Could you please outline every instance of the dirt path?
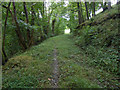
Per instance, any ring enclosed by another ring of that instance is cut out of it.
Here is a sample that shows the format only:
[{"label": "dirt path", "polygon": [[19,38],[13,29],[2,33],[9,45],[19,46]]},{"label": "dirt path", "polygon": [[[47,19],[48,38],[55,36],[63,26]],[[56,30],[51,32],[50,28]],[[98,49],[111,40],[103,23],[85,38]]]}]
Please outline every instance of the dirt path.
[{"label": "dirt path", "polygon": [[52,67],[53,65],[53,73],[51,83],[53,88],[58,88],[58,79],[59,75],[58,64],[57,55],[57,51],[56,46],[53,52],[54,57],[53,61],[54,59],[53,63]]}]

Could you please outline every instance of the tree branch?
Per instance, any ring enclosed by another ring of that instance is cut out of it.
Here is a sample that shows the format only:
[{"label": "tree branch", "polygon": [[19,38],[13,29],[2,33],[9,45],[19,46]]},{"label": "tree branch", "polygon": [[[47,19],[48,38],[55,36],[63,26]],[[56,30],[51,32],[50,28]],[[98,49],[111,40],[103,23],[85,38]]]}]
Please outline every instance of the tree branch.
[{"label": "tree branch", "polygon": [[11,14],[12,18],[12,21],[15,21],[13,19],[14,17],[11,10],[10,9],[10,8],[4,5],[2,5],[2,7],[8,9],[8,10]]}]

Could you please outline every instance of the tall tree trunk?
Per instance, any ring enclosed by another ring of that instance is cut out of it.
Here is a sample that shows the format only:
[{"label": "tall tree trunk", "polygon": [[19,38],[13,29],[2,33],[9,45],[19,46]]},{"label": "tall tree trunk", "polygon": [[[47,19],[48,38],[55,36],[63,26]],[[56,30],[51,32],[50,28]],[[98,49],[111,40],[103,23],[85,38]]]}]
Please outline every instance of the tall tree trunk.
[{"label": "tall tree trunk", "polygon": [[78,12],[78,21],[80,25],[82,22],[82,20],[81,15],[79,2],[77,2]]},{"label": "tall tree trunk", "polygon": [[111,0],[109,0],[108,5],[108,10],[112,9],[111,8]]},{"label": "tall tree trunk", "polygon": [[118,0],[117,0],[117,4],[120,4],[120,1]]},{"label": "tall tree trunk", "polygon": [[[32,15],[31,13],[32,17],[31,25],[34,25],[34,22],[35,18],[34,18],[36,15],[33,8],[33,4],[31,7],[31,9]],[[29,46],[34,45],[34,30],[32,30],[31,37],[30,41]]]},{"label": "tall tree trunk", "polygon": [[[26,4],[27,3],[23,2],[24,8],[26,19],[26,23],[28,24],[29,23],[28,14],[26,6]],[[28,45],[30,42],[30,37],[31,39],[30,35],[30,31],[27,27],[27,35]]]},{"label": "tall tree trunk", "polygon": [[16,26],[17,29],[15,30],[19,40],[19,42],[22,47],[24,51],[28,48],[27,47],[21,32],[20,29],[19,25],[17,21],[16,11],[15,2],[13,2],[13,6],[14,14],[14,19]]},{"label": "tall tree trunk", "polygon": [[42,12],[43,10],[42,14],[43,18],[44,16],[44,0],[43,2],[43,7],[42,10],[43,8]]},{"label": "tall tree trunk", "polygon": [[92,16],[95,16],[95,2],[93,2],[93,11],[92,9],[93,13],[92,11]]},{"label": "tall tree trunk", "polygon": [[54,31],[56,19],[55,18],[52,22],[52,32],[54,36]]},{"label": "tall tree trunk", "polygon": [[4,50],[5,44],[5,37],[6,31],[7,21],[9,8],[11,4],[11,2],[9,2],[6,13],[5,24],[4,25],[3,38],[2,47],[2,51],[4,56],[5,62],[4,60],[3,66],[8,60],[8,58],[5,52],[5,48]]},{"label": "tall tree trunk", "polygon": [[[42,12],[42,21],[45,22],[45,2],[43,0],[43,4],[42,7],[43,5]],[[47,33],[46,26],[44,24],[43,26],[43,30],[46,35]]]},{"label": "tall tree trunk", "polygon": [[[51,11],[49,16],[48,17],[48,22],[46,34],[47,36],[49,32],[50,27],[49,29],[50,23],[51,16],[53,12],[53,8],[52,11]],[[50,9],[49,10],[50,12]]]},{"label": "tall tree trunk", "polygon": [[85,5],[87,18],[89,21],[89,15],[88,14],[89,12],[88,11],[87,2],[85,2]]},{"label": "tall tree trunk", "polygon": [[80,7],[81,19],[81,23],[84,22],[83,11],[82,7],[82,3],[80,1]]},{"label": "tall tree trunk", "polygon": [[107,9],[106,2],[105,2],[103,6],[103,12]]},{"label": "tall tree trunk", "polygon": [[74,27],[73,28],[73,24],[74,22],[73,23],[74,19],[74,11],[70,11],[70,34],[72,32]]}]

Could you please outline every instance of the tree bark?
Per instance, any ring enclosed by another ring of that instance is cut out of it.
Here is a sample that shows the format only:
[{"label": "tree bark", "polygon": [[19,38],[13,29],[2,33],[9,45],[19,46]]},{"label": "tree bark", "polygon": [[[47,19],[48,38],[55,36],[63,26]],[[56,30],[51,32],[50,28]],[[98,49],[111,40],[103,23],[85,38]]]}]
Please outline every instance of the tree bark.
[{"label": "tree bark", "polygon": [[[26,23],[28,24],[29,23],[28,14],[26,6],[26,4],[27,3],[23,2],[24,8],[26,19]],[[30,42],[30,37],[31,39],[30,32],[30,31],[27,27],[27,35],[28,45]]]},{"label": "tree bark", "polygon": [[13,6],[14,14],[14,19],[16,26],[17,29],[15,30],[19,40],[19,42],[22,47],[24,51],[28,48],[27,47],[21,32],[20,29],[19,25],[17,21],[16,11],[15,2],[13,2]]},{"label": "tree bark", "polygon": [[107,9],[106,2],[105,2],[103,6],[103,12]]},{"label": "tree bark", "polygon": [[5,52],[5,48],[4,50],[5,44],[5,40],[6,28],[7,24],[8,12],[10,9],[9,8],[11,4],[11,2],[9,2],[6,13],[5,24],[4,25],[3,38],[2,46],[2,50],[5,60],[3,64],[4,65],[8,60],[8,58]]},{"label": "tree bark", "polygon": [[111,8],[111,1],[109,0],[108,5],[108,10],[112,9]]},{"label": "tree bark", "polygon": [[12,22],[14,22],[14,17],[12,11],[10,9],[11,8],[9,8],[4,5],[1,6],[5,8],[10,10],[9,11],[11,14],[12,18]]},{"label": "tree bark", "polygon": [[[34,16],[36,16],[33,8],[33,6],[32,4],[31,9],[32,15],[31,13],[32,17],[32,20],[31,25],[34,25],[34,20],[35,20]],[[34,30],[32,30],[31,37],[30,41],[29,46],[34,45],[34,36],[33,36],[34,34]]]},{"label": "tree bark", "polygon": [[77,2],[78,12],[78,23],[81,24],[82,22],[82,20],[81,15],[79,2]]},{"label": "tree bark", "polygon": [[52,32],[54,36],[54,31],[56,19],[55,18],[52,22]]},{"label": "tree bark", "polygon": [[88,11],[87,2],[85,2],[85,5],[87,18],[89,21],[89,15],[88,14],[89,12]]},{"label": "tree bark", "polygon": [[43,18],[44,16],[44,0],[43,2],[43,7],[42,10],[43,8],[42,12],[43,10],[42,14]]},{"label": "tree bark", "polygon": [[[51,16],[53,12],[53,8],[52,11],[51,11],[49,16],[48,17],[48,22],[46,34],[47,36],[49,32],[49,28]],[[55,6],[54,10],[56,8]]]},{"label": "tree bark", "polygon": [[117,1],[117,5],[120,4],[120,1],[118,0]]},{"label": "tree bark", "polygon": [[93,9],[92,16],[95,16],[95,2],[93,2]]}]

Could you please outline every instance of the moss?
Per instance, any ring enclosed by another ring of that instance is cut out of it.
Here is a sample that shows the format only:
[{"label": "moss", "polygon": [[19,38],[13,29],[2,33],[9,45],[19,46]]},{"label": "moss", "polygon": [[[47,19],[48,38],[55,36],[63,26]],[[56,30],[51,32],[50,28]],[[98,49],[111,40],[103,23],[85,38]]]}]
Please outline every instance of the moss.
[{"label": "moss", "polygon": [[30,62],[34,59],[30,56],[17,56],[15,57],[14,57],[10,59],[9,60],[5,65],[3,68],[3,70],[7,70],[15,68],[21,68],[26,67],[30,65]]}]

